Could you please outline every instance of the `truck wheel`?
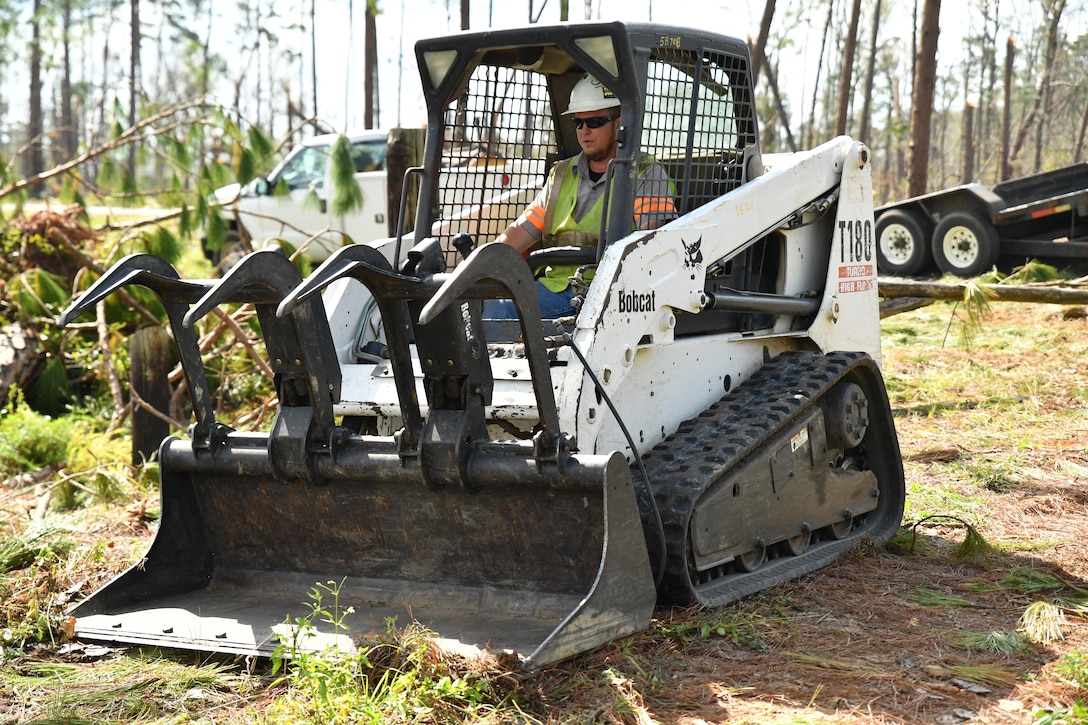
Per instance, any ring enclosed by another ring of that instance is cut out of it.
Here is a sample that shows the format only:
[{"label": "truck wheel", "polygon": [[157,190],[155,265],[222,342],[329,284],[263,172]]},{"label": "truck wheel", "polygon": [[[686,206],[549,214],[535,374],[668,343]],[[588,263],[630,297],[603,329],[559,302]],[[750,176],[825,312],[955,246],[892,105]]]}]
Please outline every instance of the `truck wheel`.
[{"label": "truck wheel", "polygon": [[245,241],[237,231],[232,230],[227,232],[222,248],[215,253],[216,258],[212,261],[216,264],[216,270],[219,276],[225,275],[243,257],[251,251],[250,245]]},{"label": "truck wheel", "polygon": [[875,228],[877,243],[877,262],[880,270],[891,275],[910,276],[923,271],[930,263],[926,229],[923,218],[914,211],[903,209],[894,209],[882,213],[877,220]]},{"label": "truck wheel", "polygon": [[997,261],[999,249],[999,243],[996,231],[989,222],[981,218],[976,212],[951,212],[939,222],[934,232],[932,243],[933,255],[937,265],[941,271],[965,278],[977,276],[991,269]]}]

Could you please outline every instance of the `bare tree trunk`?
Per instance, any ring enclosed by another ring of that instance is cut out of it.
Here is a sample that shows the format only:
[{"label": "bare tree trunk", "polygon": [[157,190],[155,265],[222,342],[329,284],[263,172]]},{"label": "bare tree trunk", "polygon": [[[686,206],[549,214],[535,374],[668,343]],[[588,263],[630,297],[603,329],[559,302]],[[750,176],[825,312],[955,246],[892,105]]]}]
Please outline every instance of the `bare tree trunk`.
[{"label": "bare tree trunk", "polygon": [[965,105],[963,117],[963,132],[961,141],[962,155],[962,183],[966,184],[973,181],[974,173],[974,106],[969,102]]},{"label": "bare tree trunk", "polygon": [[936,58],[939,30],[939,20],[941,0],[924,0],[921,35],[913,92],[911,116],[910,167],[908,180],[908,196],[922,195],[927,189],[932,112],[936,78]]},{"label": "bare tree trunk", "polygon": [[868,63],[864,85],[863,104],[859,125],[858,138],[861,142],[869,144],[871,128],[870,118],[876,59],[882,0],[876,0],[873,16]]},{"label": "bare tree trunk", "polygon": [[[28,135],[29,144],[26,167],[28,177],[38,175],[44,171],[43,145],[44,123],[41,92],[42,78],[41,16],[42,12],[42,0],[34,0],[31,24],[32,38],[31,42]],[[34,185],[30,193],[35,196],[41,195],[41,185]]]},{"label": "bare tree trunk", "polygon": [[39,344],[38,331],[25,327],[20,323],[14,323],[0,326],[0,406],[4,406],[8,401],[10,391],[14,386],[25,390],[39,374],[46,361],[46,357]]},{"label": "bare tree trunk", "polygon": [[1085,103],[1080,122],[1076,145],[1073,156],[1073,161],[1076,163],[1080,161],[1084,147],[1086,131],[1088,128],[1088,103]]},{"label": "bare tree trunk", "polygon": [[[903,183],[907,177],[907,156],[905,145],[901,142],[897,142],[895,153],[896,157],[895,162],[896,167],[895,184],[896,197],[903,193]],[[903,93],[901,79],[897,78],[895,84],[894,100],[895,124],[897,128],[902,128],[904,124],[902,101]]]},{"label": "bare tree trunk", "polygon": [[757,82],[761,66],[765,59],[765,53],[766,45],[769,34],[769,30],[775,10],[775,0],[767,0],[764,8],[764,12],[761,20],[759,33],[755,45],[751,48],[752,62],[752,79],[753,87]]},{"label": "bare tree trunk", "polygon": [[1015,51],[1014,38],[1010,35],[1007,41],[1004,67],[1002,123],[1000,157],[1000,181],[1008,180],[1011,176],[1010,157],[1012,87]]},{"label": "bare tree trunk", "polygon": [[[103,34],[107,36],[102,39],[102,50],[101,61],[102,74],[100,91],[101,95],[101,100],[98,105],[98,111],[97,126],[93,135],[94,145],[98,145],[105,138],[106,128],[106,110],[107,104],[106,100],[109,86],[110,51],[109,34]],[[106,2],[104,19],[108,25],[113,25],[115,18],[113,2]]]},{"label": "bare tree trunk", "polygon": [[861,6],[861,0],[854,0],[851,12],[848,31],[846,36],[839,87],[838,109],[835,136],[842,135],[847,132],[847,126],[850,102],[852,95],[852,76]]},{"label": "bare tree trunk", "polygon": [[[468,30],[470,27],[470,0],[460,0],[460,16],[461,30]],[[374,0],[368,0],[368,12],[372,1]]]},{"label": "bare tree trunk", "polygon": [[[169,358],[170,340],[164,328],[148,326],[137,330],[130,339],[130,391],[132,395],[132,464],[139,465],[155,458],[160,444],[169,434],[171,425],[167,422],[170,411],[171,388],[169,382],[170,362]],[[144,402],[151,410],[137,404],[138,400]]]},{"label": "bare tree trunk", "polygon": [[316,0],[311,0],[310,9],[311,53],[311,68],[312,102],[311,115],[315,118],[319,118],[318,97],[318,85],[316,55]]},{"label": "bare tree trunk", "polygon": [[990,5],[988,1],[984,7],[984,46],[979,81],[979,92],[981,115],[980,122],[976,124],[977,132],[976,157],[982,159],[989,159],[993,151],[991,134],[994,123],[994,114],[996,106],[995,92],[997,67],[996,55],[999,9],[1000,2],[995,2],[992,17],[990,13]]},{"label": "bare tree trunk", "polygon": [[[365,27],[364,94],[365,98],[364,115],[364,123],[366,128],[375,128],[379,117],[378,61],[376,24],[375,20],[377,0],[368,0],[365,16]],[[467,6],[468,0],[463,0],[463,4]]]},{"label": "bare tree trunk", "polygon": [[822,37],[819,58],[816,69],[817,74],[813,86],[810,113],[806,146],[810,148],[815,144],[815,120],[817,101],[820,85],[820,76],[823,66],[834,10],[834,0],[828,0],[828,12]]},{"label": "bare tree trunk", "polygon": [[[141,37],[139,4],[140,0],[130,0],[130,47],[129,90],[130,94],[129,121],[129,127],[135,127],[137,121],[140,90],[140,43]],[[128,160],[128,170],[131,183],[135,184],[136,174],[136,160],[137,144],[130,145]]]},{"label": "bare tree trunk", "polygon": [[[1049,104],[1049,89],[1057,43],[1058,27],[1065,4],[1065,0],[1055,0],[1054,4],[1047,7],[1049,18],[1043,72],[1036,89],[1032,104],[1017,133],[1011,152],[1011,159],[1017,159],[1025,141],[1040,112],[1045,113]],[[1041,145],[1042,133],[1037,131],[1036,172],[1041,158]],[[1041,128],[1044,124],[1045,119],[1038,122]]]},{"label": "bare tree trunk", "polygon": [[72,106],[72,87],[71,78],[72,70],[70,48],[71,24],[71,0],[64,0],[62,10],[62,55],[61,102],[60,132],[58,136],[60,144],[59,154],[64,162],[75,156],[76,140],[76,132]]},{"label": "bare tree trunk", "polygon": [[1050,118],[1052,105],[1053,91],[1051,81],[1059,40],[1059,23],[1065,8],[1066,0],[1056,0],[1049,8],[1051,15],[1048,31],[1043,79],[1041,83],[1042,97],[1042,110],[1036,130],[1036,139],[1034,165],[1034,172],[1038,174],[1042,166],[1042,152],[1047,128]]},{"label": "bare tree trunk", "polygon": [[786,135],[788,145],[791,151],[796,152],[798,148],[790,127],[789,117],[779,90],[778,82],[777,69],[768,60],[766,70],[767,72],[768,82],[773,94],[780,122]]}]

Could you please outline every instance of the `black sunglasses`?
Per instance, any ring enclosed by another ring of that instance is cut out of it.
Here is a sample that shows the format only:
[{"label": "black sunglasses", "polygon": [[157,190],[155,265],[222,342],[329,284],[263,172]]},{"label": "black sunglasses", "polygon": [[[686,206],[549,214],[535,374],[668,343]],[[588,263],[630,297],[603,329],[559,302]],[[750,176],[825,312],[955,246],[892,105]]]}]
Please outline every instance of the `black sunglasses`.
[{"label": "black sunglasses", "polygon": [[610,115],[608,116],[597,116],[586,118],[578,118],[576,117],[572,119],[574,125],[577,130],[581,130],[583,126],[587,126],[591,129],[598,129],[619,117],[618,115]]}]

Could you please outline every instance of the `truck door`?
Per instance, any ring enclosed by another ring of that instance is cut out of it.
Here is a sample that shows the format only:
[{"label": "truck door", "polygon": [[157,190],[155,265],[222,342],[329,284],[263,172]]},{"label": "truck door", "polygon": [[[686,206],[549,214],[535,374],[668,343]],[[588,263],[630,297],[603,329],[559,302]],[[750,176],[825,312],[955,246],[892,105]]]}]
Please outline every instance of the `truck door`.
[{"label": "truck door", "polygon": [[330,147],[326,144],[311,146],[304,146],[285,160],[284,164],[274,176],[269,179],[269,193],[260,195],[255,201],[256,211],[262,216],[251,223],[254,229],[259,229],[264,233],[254,240],[256,246],[263,246],[264,239],[271,236],[281,237],[296,249],[307,240],[311,234],[324,229],[328,224],[326,205],[327,192],[325,188]]},{"label": "truck door", "polygon": [[[355,243],[364,243],[390,236],[386,218],[387,186],[386,157],[387,139],[383,136],[354,141],[352,145],[352,155],[355,172],[354,177],[363,196],[363,207],[340,217],[329,216],[328,226],[343,230]],[[331,182],[326,181],[326,188],[331,190]]]}]

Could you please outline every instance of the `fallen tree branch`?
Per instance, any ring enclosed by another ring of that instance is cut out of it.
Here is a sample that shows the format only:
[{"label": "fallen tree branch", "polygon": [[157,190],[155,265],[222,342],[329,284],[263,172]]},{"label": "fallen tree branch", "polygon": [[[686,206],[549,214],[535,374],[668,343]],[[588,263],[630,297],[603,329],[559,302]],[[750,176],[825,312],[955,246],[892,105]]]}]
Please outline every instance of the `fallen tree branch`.
[{"label": "fallen tree branch", "polygon": [[[1004,301],[1079,305],[1088,304],[1088,289],[1078,288],[1058,287],[1050,285],[994,285],[978,285],[985,290],[992,301]],[[877,286],[879,296],[885,298],[911,297],[953,301],[964,301],[967,283],[943,283],[878,279]]]}]

